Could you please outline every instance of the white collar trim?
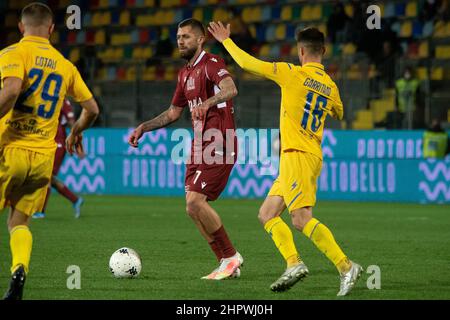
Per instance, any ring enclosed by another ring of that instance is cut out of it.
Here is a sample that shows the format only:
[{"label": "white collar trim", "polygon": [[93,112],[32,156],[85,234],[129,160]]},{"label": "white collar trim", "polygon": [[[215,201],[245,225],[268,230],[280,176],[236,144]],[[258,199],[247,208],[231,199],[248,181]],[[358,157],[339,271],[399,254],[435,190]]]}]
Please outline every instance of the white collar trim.
[{"label": "white collar trim", "polygon": [[196,66],[200,61],[202,59],[206,52],[204,51],[201,52],[201,53],[194,63],[193,66]]}]

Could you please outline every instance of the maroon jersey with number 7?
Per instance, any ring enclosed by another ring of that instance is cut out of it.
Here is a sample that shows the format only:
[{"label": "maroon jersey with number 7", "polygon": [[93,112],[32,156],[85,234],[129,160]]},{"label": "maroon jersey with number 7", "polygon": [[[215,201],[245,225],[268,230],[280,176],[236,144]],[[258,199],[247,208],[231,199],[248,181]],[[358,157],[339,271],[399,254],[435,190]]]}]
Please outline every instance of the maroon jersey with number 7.
[{"label": "maroon jersey with number 7", "polygon": [[[208,200],[215,200],[225,188],[228,178],[237,156],[237,144],[235,134],[234,112],[232,100],[228,100],[210,108],[203,120],[192,120],[194,135],[191,151],[191,163],[186,166],[186,191],[195,191],[207,195]],[[196,60],[191,66],[187,65],[180,70],[176,89],[171,104],[178,107],[189,107],[190,113],[196,107],[220,91],[219,84],[223,79],[231,76],[227,70],[223,59],[218,56],[202,51]],[[223,156],[222,161],[211,163],[204,159],[209,155],[204,153],[206,147],[218,137],[210,138],[207,131],[211,129],[222,134],[220,144],[216,142],[215,146],[220,146],[213,155]],[[204,157],[198,158],[199,154]]]}]

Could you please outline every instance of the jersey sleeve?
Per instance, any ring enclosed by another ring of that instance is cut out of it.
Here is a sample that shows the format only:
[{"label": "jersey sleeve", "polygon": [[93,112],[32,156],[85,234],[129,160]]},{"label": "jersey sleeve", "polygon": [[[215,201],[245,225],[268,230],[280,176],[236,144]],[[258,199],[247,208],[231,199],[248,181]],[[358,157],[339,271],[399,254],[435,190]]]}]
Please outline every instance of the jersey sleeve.
[{"label": "jersey sleeve", "polygon": [[280,85],[283,85],[289,82],[292,77],[294,73],[294,65],[290,64],[291,63],[279,62],[273,62],[272,65],[272,69],[271,67],[270,73],[266,74],[266,77],[274,81]]},{"label": "jersey sleeve", "polygon": [[185,107],[188,103],[188,102],[184,94],[182,78],[181,80],[181,74],[179,74],[175,92],[173,96],[171,104],[177,107]]},{"label": "jersey sleeve", "polygon": [[82,102],[91,99],[93,96],[81,76],[78,70],[74,65],[73,67],[72,76],[72,80],[69,86],[68,90],[68,94],[73,97],[76,102]]},{"label": "jersey sleeve", "polygon": [[343,119],[343,104],[340,97],[339,91],[336,85],[334,85],[332,89],[332,95],[331,93],[332,103],[331,112],[331,116],[336,119],[341,120]]},{"label": "jersey sleeve", "polygon": [[205,65],[205,72],[208,79],[218,86],[221,81],[226,78],[231,76],[226,67],[225,63],[222,59],[214,57],[211,57]]},{"label": "jersey sleeve", "polygon": [[0,69],[1,79],[3,80],[8,77],[14,77],[19,78],[23,80],[25,76],[25,62],[24,58],[21,53],[17,50],[11,49],[4,49],[7,50],[0,55]]},{"label": "jersey sleeve", "polygon": [[286,63],[272,62],[266,62],[255,58],[249,54],[239,48],[229,37],[228,39],[224,40],[223,44],[226,49],[239,66],[245,70],[257,75],[262,76],[269,79],[274,81],[281,86],[282,86],[289,82],[291,77],[294,73],[293,65]]}]

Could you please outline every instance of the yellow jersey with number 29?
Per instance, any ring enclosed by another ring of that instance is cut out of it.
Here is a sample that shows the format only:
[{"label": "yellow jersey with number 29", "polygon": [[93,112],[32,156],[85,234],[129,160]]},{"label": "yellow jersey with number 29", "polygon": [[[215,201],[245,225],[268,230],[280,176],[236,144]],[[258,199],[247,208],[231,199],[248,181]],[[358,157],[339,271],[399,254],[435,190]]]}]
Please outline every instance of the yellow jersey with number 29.
[{"label": "yellow jersey with number 29", "polygon": [[291,150],[297,150],[306,152],[316,155],[322,159],[321,143],[322,139],[325,119],[328,114],[340,120],[343,118],[343,105],[340,98],[339,91],[336,85],[324,70],[323,65],[318,63],[307,63],[300,67],[287,63],[276,62],[272,63],[258,60],[236,46],[232,40],[229,38],[223,41],[224,46],[239,66],[248,71],[275,81],[281,88],[281,99],[280,122],[281,144],[282,151]]},{"label": "yellow jersey with number 29", "polygon": [[2,87],[4,79],[8,77],[16,77],[23,80],[22,91],[15,105],[6,116],[0,120],[0,147],[13,146],[19,147],[45,154],[53,154],[56,148],[55,137],[57,131],[59,115],[65,96],[69,95],[77,102],[82,102],[91,99],[92,95],[79,73],[76,67],[61,54],[50,44],[48,39],[34,36],[25,36],[19,42],[0,51],[0,72]]}]

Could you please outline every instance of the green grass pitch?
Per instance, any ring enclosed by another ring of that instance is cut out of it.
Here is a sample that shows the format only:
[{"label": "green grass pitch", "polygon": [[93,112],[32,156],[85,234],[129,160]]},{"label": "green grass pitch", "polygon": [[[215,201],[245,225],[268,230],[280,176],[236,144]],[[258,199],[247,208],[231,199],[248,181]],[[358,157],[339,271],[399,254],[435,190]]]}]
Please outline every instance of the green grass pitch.
[{"label": "green grass pitch", "polygon": [[[186,214],[183,198],[128,197],[114,196],[86,196],[81,219],[74,220],[70,203],[59,196],[52,195],[46,219],[31,221],[34,241],[30,270],[24,293],[24,299],[237,299],[242,300],[265,299],[337,299],[339,280],[336,269],[301,233],[294,231],[295,241],[302,257],[310,271],[310,276],[285,293],[272,293],[268,286],[285,270],[284,262],[270,238],[260,225],[256,217],[261,200],[219,200],[212,204],[219,213],[232,240],[245,259],[241,279],[213,282],[199,279],[217,267],[215,257]],[[350,296],[338,299],[450,299],[450,274],[449,270],[450,244],[450,206],[379,203],[319,202],[314,211],[316,217],[330,228],[338,242],[349,257],[364,266],[377,265],[381,270],[381,290],[369,290],[366,285],[369,274],[365,272]],[[121,246],[128,246],[138,251],[143,261],[143,271],[137,279],[114,279],[108,269],[109,256]],[[0,294],[6,290],[9,279],[10,258],[9,239],[5,224],[7,213],[1,216],[4,227],[0,235]],[[68,275],[65,270],[71,265],[78,265],[81,269],[81,290],[69,290],[66,286]],[[283,217],[291,225],[286,212]]]}]

